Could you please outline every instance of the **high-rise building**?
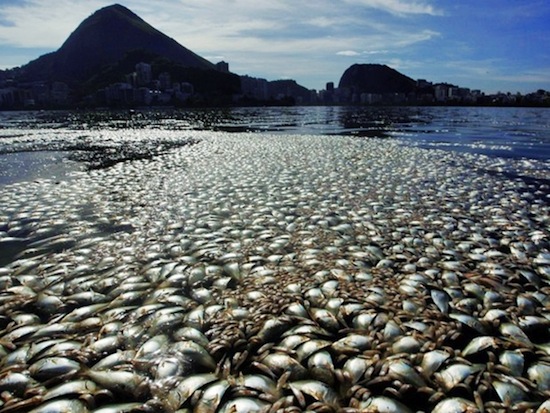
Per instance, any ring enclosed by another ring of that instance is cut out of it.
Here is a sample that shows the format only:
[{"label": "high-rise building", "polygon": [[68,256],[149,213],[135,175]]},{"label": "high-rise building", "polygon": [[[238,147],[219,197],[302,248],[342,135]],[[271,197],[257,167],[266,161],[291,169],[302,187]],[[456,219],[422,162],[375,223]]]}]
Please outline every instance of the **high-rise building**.
[{"label": "high-rise building", "polygon": [[146,63],[141,62],[135,65],[135,67],[137,79],[137,84],[140,86],[146,85],[151,82],[152,78],[152,72],[151,65]]},{"label": "high-rise building", "polygon": [[162,90],[167,90],[171,88],[171,77],[169,73],[167,72],[163,72],[159,74],[160,88]]},{"label": "high-rise building", "polygon": [[228,63],[224,61],[221,61],[215,64],[217,70],[224,73],[229,73],[229,65]]}]

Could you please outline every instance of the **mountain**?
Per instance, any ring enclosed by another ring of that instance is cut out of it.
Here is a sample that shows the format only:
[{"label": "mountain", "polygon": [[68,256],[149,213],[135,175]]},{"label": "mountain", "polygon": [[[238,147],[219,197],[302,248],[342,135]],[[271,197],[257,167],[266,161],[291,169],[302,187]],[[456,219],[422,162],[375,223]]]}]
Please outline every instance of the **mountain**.
[{"label": "mountain", "polygon": [[57,51],[44,55],[21,68],[23,78],[27,80],[62,81],[71,84],[82,82],[96,74],[105,66],[114,65],[130,52],[139,50],[166,58],[186,67],[215,70],[215,66],[210,62],[194,53],[166,35],[157,30],[131,11],[123,6],[116,4],[98,10],[82,22]]},{"label": "mountain", "polygon": [[295,80],[286,79],[284,80],[280,80],[272,81],[268,82],[268,95],[272,98],[278,99],[282,96],[287,97],[292,97],[301,101],[302,102],[309,102],[311,98],[311,91],[304,87],[298,84]]},{"label": "mountain", "polygon": [[342,76],[339,83],[339,88],[346,88],[355,93],[371,93],[375,94],[398,93],[405,93],[414,92],[416,85],[416,81],[385,65],[377,64],[354,64],[345,71]]}]

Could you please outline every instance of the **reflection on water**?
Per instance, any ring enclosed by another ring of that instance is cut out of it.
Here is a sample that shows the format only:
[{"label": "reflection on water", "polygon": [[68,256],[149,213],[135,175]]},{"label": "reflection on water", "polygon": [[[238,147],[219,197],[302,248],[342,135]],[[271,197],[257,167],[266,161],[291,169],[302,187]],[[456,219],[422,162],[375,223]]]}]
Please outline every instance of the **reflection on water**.
[{"label": "reflection on water", "polygon": [[68,174],[73,171],[82,170],[82,165],[67,159],[68,153],[64,152],[50,151],[35,151],[31,152],[23,151],[25,152],[8,153],[0,154],[0,186],[15,182],[32,180],[43,177],[46,175],[51,179],[62,180],[66,179]]},{"label": "reflection on water", "polygon": [[[487,153],[502,156],[543,158],[548,159],[550,151],[550,110],[546,108],[424,107],[274,107],[256,108],[230,108],[208,109],[82,112],[5,112],[0,114],[0,129],[14,130],[28,128],[71,129],[76,131],[105,130],[124,128],[146,129],[153,128],[176,130],[196,130],[265,132],[295,134],[337,134],[367,137],[398,137],[428,147],[436,146]],[[0,142],[10,137],[0,134]],[[0,144],[0,152],[5,152],[5,145]]]},{"label": "reflection on water", "polygon": [[472,152],[501,157],[550,160],[550,109],[542,108],[421,107],[256,107],[207,109],[71,112],[56,111],[30,112],[0,112],[0,184],[43,175],[46,168],[52,176],[62,175],[74,165],[65,163],[68,158],[90,163],[90,158],[101,166],[122,160],[155,156],[168,148],[190,143],[184,135],[170,142],[156,141],[152,134],[141,133],[131,142],[122,142],[111,139],[108,133],[118,129],[190,131],[189,130],[286,134],[345,135],[364,138],[375,137],[398,139],[403,143],[428,148]]}]

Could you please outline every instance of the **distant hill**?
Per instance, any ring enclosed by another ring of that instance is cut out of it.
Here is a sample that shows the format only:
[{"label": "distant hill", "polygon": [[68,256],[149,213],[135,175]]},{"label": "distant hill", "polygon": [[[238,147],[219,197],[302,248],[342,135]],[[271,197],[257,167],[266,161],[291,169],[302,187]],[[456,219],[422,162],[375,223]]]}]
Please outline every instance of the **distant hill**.
[{"label": "distant hill", "polygon": [[294,99],[298,98],[307,103],[311,97],[311,91],[304,87],[298,84],[295,80],[286,79],[284,80],[280,80],[272,81],[268,82],[268,95],[273,98],[277,98],[283,96],[290,96],[294,98]]},{"label": "distant hill", "polygon": [[97,74],[103,67],[116,64],[129,53],[136,50],[141,50],[150,54],[161,56],[186,67],[215,70],[215,65],[181,45],[173,39],[160,32],[131,11],[123,6],[116,4],[98,10],[82,22],[57,51],[44,55],[22,67],[19,72],[21,80],[61,81],[71,84],[80,83]]},{"label": "distant hill", "polygon": [[375,94],[398,93],[407,93],[415,91],[416,85],[416,81],[385,65],[377,64],[354,64],[345,71],[342,76],[339,83],[339,88],[347,88],[354,93],[371,93]]}]

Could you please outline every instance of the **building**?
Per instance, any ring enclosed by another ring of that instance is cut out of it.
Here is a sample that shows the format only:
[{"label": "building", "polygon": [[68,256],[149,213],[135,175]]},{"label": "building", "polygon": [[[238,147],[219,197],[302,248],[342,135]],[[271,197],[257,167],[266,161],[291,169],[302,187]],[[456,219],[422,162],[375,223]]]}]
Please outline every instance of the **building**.
[{"label": "building", "polygon": [[160,90],[164,91],[170,89],[172,85],[171,82],[171,77],[169,73],[167,72],[163,72],[159,74],[159,78],[158,79],[160,83]]},{"label": "building", "polygon": [[229,65],[228,63],[224,61],[221,61],[215,64],[217,70],[224,73],[229,73]]},{"label": "building", "polygon": [[268,86],[268,82],[266,79],[250,77],[245,75],[240,77],[241,83],[241,91],[242,95],[246,97],[251,98],[258,100],[267,100],[269,97]]},{"label": "building", "polygon": [[105,88],[105,98],[107,104],[121,105],[131,103],[135,101],[134,94],[134,88],[130,84],[122,82],[112,84]]},{"label": "building", "polygon": [[443,102],[446,101],[449,95],[449,86],[445,84],[436,84],[434,88],[434,94],[435,100],[439,102]]},{"label": "building", "polygon": [[63,105],[67,104],[69,100],[70,90],[69,86],[63,82],[53,82],[51,89],[51,100],[53,104],[58,105]]},{"label": "building", "polygon": [[151,65],[146,63],[141,62],[137,64],[136,64],[135,68],[136,74],[136,79],[137,85],[142,86],[144,86],[150,83],[152,79],[152,70]]},{"label": "building", "polygon": [[5,107],[7,108],[16,106],[18,102],[18,89],[14,87],[7,87],[0,89],[0,109],[1,107]]},{"label": "building", "polygon": [[421,89],[431,87],[432,85],[433,84],[425,79],[418,79],[416,84],[417,88]]}]

